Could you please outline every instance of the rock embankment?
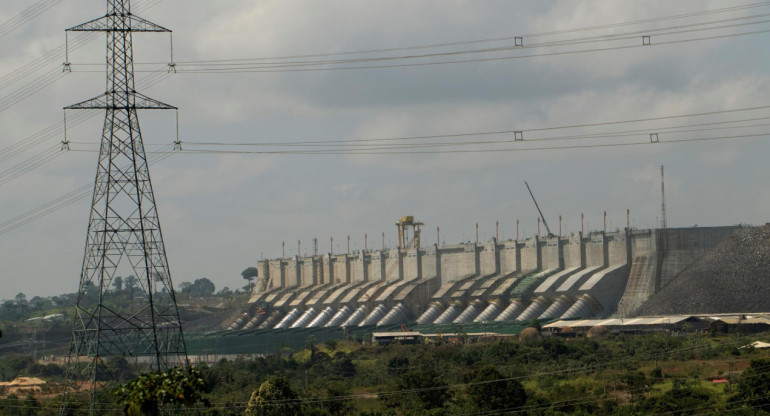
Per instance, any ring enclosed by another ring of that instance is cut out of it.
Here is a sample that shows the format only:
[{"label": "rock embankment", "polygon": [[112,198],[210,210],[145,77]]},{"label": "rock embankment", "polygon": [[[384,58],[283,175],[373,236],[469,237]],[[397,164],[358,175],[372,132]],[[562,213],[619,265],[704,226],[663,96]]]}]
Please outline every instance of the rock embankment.
[{"label": "rock embankment", "polygon": [[24,397],[28,395],[35,395],[43,393],[46,381],[37,378],[29,377],[21,377],[9,382],[0,382],[0,396],[5,397],[11,394],[13,394],[19,397]]},{"label": "rock embankment", "polygon": [[673,281],[641,306],[635,315],[642,316],[677,314],[730,313],[747,312],[770,312],[770,226],[762,227],[743,227],[735,229],[717,246],[697,262],[685,270]]}]

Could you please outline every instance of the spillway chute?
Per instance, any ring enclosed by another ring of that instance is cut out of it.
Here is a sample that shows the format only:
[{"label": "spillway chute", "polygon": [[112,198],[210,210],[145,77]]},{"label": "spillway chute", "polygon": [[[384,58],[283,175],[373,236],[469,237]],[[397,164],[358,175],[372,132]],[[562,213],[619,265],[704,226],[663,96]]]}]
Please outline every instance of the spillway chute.
[{"label": "spillway chute", "polygon": [[296,321],[291,324],[290,328],[303,328],[313,320],[319,313],[312,307],[308,308]]},{"label": "spillway chute", "polygon": [[342,325],[353,312],[353,310],[348,306],[343,306],[340,310],[336,312],[330,320],[326,323],[325,327],[329,328],[330,327],[338,327]]},{"label": "spillway chute", "polygon": [[227,329],[229,331],[237,330],[243,327],[247,322],[249,318],[248,319],[248,314],[244,313],[236,319]]},{"label": "spillway chute", "polygon": [[462,311],[462,306],[458,303],[453,303],[432,323],[437,324],[442,324],[451,323]]},{"label": "spillway chute", "polygon": [[266,312],[262,310],[260,310],[243,326],[242,330],[250,330],[256,328],[260,325],[267,319],[271,316]]},{"label": "spillway chute", "polygon": [[551,302],[547,298],[540,296],[533,300],[531,304],[524,311],[520,316],[516,318],[517,321],[524,322],[532,320],[537,318],[550,306]]},{"label": "spillway chute", "polygon": [[560,296],[554,300],[554,301],[537,319],[544,320],[549,320],[557,318],[564,314],[573,304],[572,300],[565,296]]},{"label": "spillway chute", "polygon": [[502,312],[504,306],[505,306],[501,300],[492,300],[487,306],[472,322],[479,323],[483,323],[492,321],[495,318]]},{"label": "spillway chute", "polygon": [[327,307],[319,313],[305,328],[314,328],[323,326],[327,322],[334,316],[335,312],[332,307]]},{"label": "spillway chute", "polygon": [[301,316],[302,312],[297,308],[293,308],[289,313],[280,320],[281,321],[272,328],[277,329],[289,328],[292,323]]},{"label": "spillway chute", "polygon": [[602,308],[601,304],[589,294],[583,294],[559,319],[589,318],[593,318],[601,312]]},{"label": "spillway chute", "polygon": [[379,326],[387,325],[404,324],[407,322],[411,313],[406,307],[403,303],[399,303],[384,316],[377,324]]},{"label": "spillway chute", "polygon": [[473,321],[481,312],[484,306],[484,302],[480,300],[474,301],[465,308],[460,315],[457,316],[453,321],[453,323],[460,324],[468,323]]},{"label": "spillway chute", "polygon": [[274,327],[281,319],[284,315],[282,310],[277,309],[271,312],[270,312],[266,320],[261,323],[257,328],[260,329],[270,329]]},{"label": "spillway chute", "polygon": [[421,325],[425,324],[429,324],[435,321],[442,312],[444,307],[438,302],[432,302],[429,306],[418,318],[416,322]]},{"label": "spillway chute", "polygon": [[341,326],[345,327],[349,327],[356,326],[363,321],[366,317],[366,305],[359,306]]},{"label": "spillway chute", "polygon": [[495,319],[494,317],[494,322],[505,322],[514,321],[526,308],[524,304],[519,300],[513,300]]},{"label": "spillway chute", "polygon": [[359,327],[371,325],[375,325],[377,323],[383,318],[387,311],[386,305],[380,305],[376,306],[362,322],[358,324]]}]

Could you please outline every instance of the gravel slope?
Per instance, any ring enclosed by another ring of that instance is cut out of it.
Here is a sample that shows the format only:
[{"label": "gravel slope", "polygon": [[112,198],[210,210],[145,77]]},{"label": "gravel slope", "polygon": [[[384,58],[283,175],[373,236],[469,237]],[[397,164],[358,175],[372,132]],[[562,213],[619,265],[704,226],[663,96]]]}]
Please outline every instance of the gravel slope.
[{"label": "gravel slope", "polygon": [[733,231],[717,246],[698,262],[680,274],[677,278],[649,300],[635,314],[641,316],[676,314],[724,313],[741,312],[770,312],[770,226],[737,228]]}]

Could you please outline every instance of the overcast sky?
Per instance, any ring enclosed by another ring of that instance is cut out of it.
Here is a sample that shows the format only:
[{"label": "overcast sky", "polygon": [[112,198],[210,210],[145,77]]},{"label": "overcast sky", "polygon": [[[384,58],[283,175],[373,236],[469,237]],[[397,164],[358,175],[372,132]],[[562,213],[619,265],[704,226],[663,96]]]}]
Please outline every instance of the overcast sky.
[{"label": "overcast sky", "polygon": [[[495,236],[495,221],[499,221],[501,238],[515,238],[515,222],[520,219],[522,237],[535,235],[537,213],[523,183],[528,181],[553,229],[563,215],[563,233],[580,231],[580,215],[585,212],[587,228],[601,229],[605,209],[612,229],[625,227],[626,208],[631,210],[632,227],[651,228],[660,222],[660,165],[666,166],[666,193],[669,227],[766,223],[770,199],[767,128],[769,109],[555,130],[536,129],[665,117],[767,106],[770,89],[768,38],[770,4],[711,14],[701,12],[758,2],[683,0],[614,1],[406,0],[379,1],[245,0],[135,0],[140,16],[174,30],[175,56],[180,72],[153,84],[168,57],[168,35],[137,33],[134,47],[139,92],[179,107],[182,142],[253,143],[374,139],[498,131],[524,131],[525,142],[458,147],[484,152],[341,155],[179,153],[152,166],[151,172],[174,284],[208,276],[219,288],[244,286],[240,272],[263,257],[280,257],[282,240],[292,256],[300,239],[305,254],[318,236],[321,252],[329,252],[329,236],[335,236],[335,253],[346,251],[346,235],[351,235],[351,249],[361,249],[367,232],[370,247],[380,248],[383,230],[388,246],[396,244],[394,221],[407,214],[426,222],[425,243],[434,244],[437,225],[447,245],[474,239],[476,221],[483,241]],[[57,145],[63,137],[57,134],[12,157],[3,150],[62,121],[62,107],[103,93],[104,36],[72,34],[69,42],[86,43],[70,51],[72,71],[12,105],[15,92],[58,72],[65,57],[59,54],[28,71],[14,84],[2,78],[64,43],[64,29],[104,14],[104,0],[66,0],[0,37],[0,224],[93,181],[97,153],[70,151],[4,184],[2,173]],[[90,204],[88,196],[14,230],[0,233],[0,299],[77,291]],[[290,59],[294,61],[383,57],[441,53],[512,46],[516,35],[528,46],[551,41],[573,42],[562,46],[348,64],[309,67],[324,70],[227,73],[184,73],[185,62],[311,55],[400,48],[396,51]],[[174,112],[142,112],[140,116],[148,152],[157,151],[174,140]],[[96,150],[103,116],[95,112],[87,121],[68,129],[73,150]],[[585,145],[649,141],[649,133],[679,126],[688,132],[660,133],[660,144],[574,148]],[[636,131],[636,136],[532,142],[527,139]],[[34,3],[29,0],[3,0],[0,21],[9,20]],[[650,19],[645,23],[538,36],[532,35]],[[438,141],[513,140],[509,134],[433,140]],[[403,48],[499,38],[506,40],[414,49]],[[665,141],[751,135],[747,138],[669,143]],[[457,64],[404,66],[400,64],[476,60]],[[254,151],[260,147],[241,146],[216,149]],[[652,34],[649,46],[640,47],[645,30]],[[396,67],[339,70],[353,65]],[[663,20],[655,18],[692,13],[693,17]],[[521,148],[562,147],[556,150],[515,150]],[[751,119],[756,121],[717,125],[712,123]],[[589,44],[585,39],[614,35]],[[204,148],[185,144],[185,150]]]}]

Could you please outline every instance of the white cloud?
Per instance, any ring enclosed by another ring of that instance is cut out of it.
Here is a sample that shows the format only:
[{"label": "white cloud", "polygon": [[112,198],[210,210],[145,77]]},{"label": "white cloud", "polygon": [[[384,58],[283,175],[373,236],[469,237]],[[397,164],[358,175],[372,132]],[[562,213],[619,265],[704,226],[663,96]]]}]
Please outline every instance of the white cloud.
[{"label": "white cloud", "polygon": [[[654,224],[659,213],[659,165],[666,165],[673,224],[765,221],[767,163],[758,158],[769,150],[762,139],[698,143],[530,152],[502,152],[515,146],[551,146],[585,142],[567,140],[495,145],[492,153],[335,156],[243,155],[178,155],[151,168],[173,272],[183,280],[211,276],[221,285],[238,286],[242,268],[255,263],[260,254],[278,256],[282,240],[294,248],[299,238],[307,248],[315,235],[326,245],[331,234],[341,242],[348,233],[360,247],[363,233],[369,233],[371,246],[379,246],[382,230],[392,240],[394,219],[412,213],[433,227],[440,225],[447,243],[468,239],[477,220],[489,236],[497,219],[511,237],[516,217],[522,220],[522,234],[533,234],[535,213],[522,181],[530,180],[550,219],[562,214],[574,232],[581,211],[596,229],[604,209],[619,224],[629,207],[637,224]],[[427,67],[331,72],[174,75],[151,89],[147,94],[180,107],[182,140],[233,142],[366,139],[499,130],[528,130],[527,139],[639,130],[639,141],[662,127],[765,116],[766,111],[579,129],[532,131],[538,128],[666,116],[764,105],[770,89],[770,73],[761,35],[687,44],[538,58]],[[737,5],[719,0],[619,2],[613,0],[528,2],[438,1],[231,0],[226,3],[192,0],[183,3],[166,1],[140,15],[174,30],[176,61],[297,55],[409,46],[511,36],[628,21]],[[11,234],[2,242],[3,282],[13,280],[0,298],[23,291],[75,289],[89,204],[85,200]],[[0,150],[61,120],[61,107],[98,94],[104,85],[103,75],[91,72],[104,58],[103,37],[71,52],[76,71],[1,114]],[[90,0],[72,0],[37,18],[23,29],[1,39],[0,77],[64,42],[63,29],[102,14],[104,4]],[[7,219],[93,179],[96,155],[71,153],[1,188],[0,211]],[[146,35],[136,36],[137,69],[155,68],[168,57],[168,38]],[[143,130],[149,145],[169,144],[173,129],[167,115],[142,115]],[[101,132],[100,117],[71,131],[71,136],[94,143]],[[736,134],[731,129],[660,135],[661,139]],[[45,71],[57,72],[63,55],[15,84],[20,88]],[[28,7],[25,1],[12,0],[0,10],[0,19]],[[633,25],[599,31],[610,34],[638,30]],[[725,191],[724,201],[710,198],[714,185]],[[504,136],[477,136],[473,140],[506,140]],[[591,36],[594,32],[574,32],[561,38]],[[22,159],[0,163],[1,171]],[[760,126],[735,132],[764,132]],[[55,146],[62,137],[54,137],[44,145]],[[392,56],[423,51],[393,51]],[[665,27],[674,21],[643,26]],[[454,48],[471,49],[482,46],[473,44]],[[728,16],[752,14],[748,9]]]}]

